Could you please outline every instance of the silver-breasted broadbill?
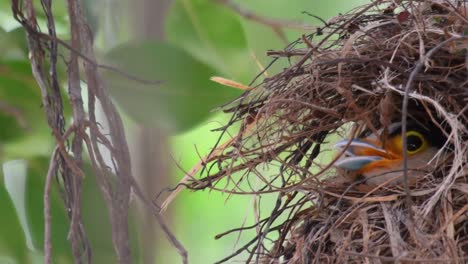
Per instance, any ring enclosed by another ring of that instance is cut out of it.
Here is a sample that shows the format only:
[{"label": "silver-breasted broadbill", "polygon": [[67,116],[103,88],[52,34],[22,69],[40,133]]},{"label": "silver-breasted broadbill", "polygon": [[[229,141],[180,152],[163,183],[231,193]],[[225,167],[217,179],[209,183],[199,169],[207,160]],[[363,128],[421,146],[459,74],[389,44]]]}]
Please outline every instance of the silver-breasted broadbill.
[{"label": "silver-breasted broadbill", "polygon": [[[364,177],[365,184],[378,185],[387,182],[389,186],[403,182],[403,139],[401,123],[399,122],[390,125],[385,136],[380,129],[377,134],[372,134],[352,139],[345,139],[336,143],[335,146],[342,154],[337,160],[334,165],[339,168],[349,171],[354,175],[361,178]],[[446,139],[441,130],[436,126],[432,124],[425,124],[414,121],[409,121],[407,126],[406,135],[404,135],[407,139],[407,165],[409,177],[414,180],[422,177],[435,169],[443,155],[435,155],[441,150],[445,143]],[[444,150],[439,153],[443,154]]]}]

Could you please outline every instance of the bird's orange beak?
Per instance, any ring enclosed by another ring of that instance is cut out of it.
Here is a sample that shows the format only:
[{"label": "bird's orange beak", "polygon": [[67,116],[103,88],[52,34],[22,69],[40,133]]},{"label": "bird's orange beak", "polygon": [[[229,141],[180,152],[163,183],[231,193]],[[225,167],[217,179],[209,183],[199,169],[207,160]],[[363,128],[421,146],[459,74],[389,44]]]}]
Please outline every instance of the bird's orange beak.
[{"label": "bird's orange beak", "polygon": [[390,169],[396,167],[401,161],[401,154],[390,150],[393,148],[384,148],[381,142],[364,139],[355,139],[351,140],[343,140],[336,143],[335,148],[345,153],[333,164],[337,167],[352,171],[356,171],[361,173],[380,168]]}]

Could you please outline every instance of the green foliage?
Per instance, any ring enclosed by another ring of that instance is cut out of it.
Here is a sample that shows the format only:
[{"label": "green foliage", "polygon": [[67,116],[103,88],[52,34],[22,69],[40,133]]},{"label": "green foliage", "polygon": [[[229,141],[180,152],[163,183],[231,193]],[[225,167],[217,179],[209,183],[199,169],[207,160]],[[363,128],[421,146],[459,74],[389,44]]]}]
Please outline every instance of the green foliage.
[{"label": "green foliage", "polygon": [[[21,263],[29,263],[26,259],[34,252],[42,252],[44,243],[44,218],[43,193],[45,181],[44,174],[47,170],[49,160],[43,156],[27,160],[17,160],[4,163],[0,184],[0,208],[2,208],[2,217],[0,217],[0,257],[9,257],[17,260]],[[85,167],[85,172],[88,177],[84,178],[82,196],[82,215],[85,230],[94,253],[94,260],[98,263],[115,263],[116,259],[113,251],[108,213],[94,176],[89,165]],[[71,247],[68,240],[69,224],[67,213],[54,180],[51,196],[52,239],[54,259],[62,263],[72,263]]]},{"label": "green foliage", "polygon": [[[0,28],[0,103],[0,158],[3,168],[0,172],[0,207],[2,211],[0,219],[0,262],[7,261],[14,263],[41,263],[40,259],[43,251],[44,235],[44,218],[43,195],[45,179],[49,164],[49,157],[54,143],[41,104],[41,95],[40,90],[32,75],[31,68],[27,55],[27,47],[24,29],[19,28],[6,32]],[[115,258],[111,241],[111,234],[106,207],[101,196],[90,167],[86,166],[85,171],[88,176],[84,179],[82,201],[83,207],[82,216],[90,243],[94,251],[94,260],[98,263],[115,263]],[[69,230],[69,220],[57,187],[57,182],[54,181],[51,197],[53,259],[58,263],[73,263],[70,244],[67,238]],[[65,103],[65,115],[69,117],[69,112]],[[11,160],[19,157],[23,160]],[[64,74],[61,67],[59,74]]]},{"label": "green foliage", "polygon": [[112,50],[107,56],[109,62],[124,71],[145,80],[161,80],[162,84],[152,85],[144,84],[130,80],[124,76],[109,73],[105,76],[112,94],[120,105],[134,118],[139,121],[148,124],[170,125],[178,131],[182,131],[190,128],[204,120],[213,108],[237,96],[239,92],[232,89],[222,89],[208,79],[212,76],[217,75],[217,71],[194,58],[184,51],[172,45],[154,41],[146,41],[141,43],[127,43]]},{"label": "green foliage", "polygon": [[[3,153],[0,151],[0,156],[9,157],[14,157],[15,155],[9,152],[9,146],[19,144],[24,141],[28,141],[35,138],[44,142],[48,142],[51,134],[43,134],[48,128],[41,106],[41,94],[31,72],[31,67],[26,57],[27,51],[24,30],[20,29],[16,29],[10,32],[0,31],[0,48],[3,52],[0,56],[0,121],[3,129],[0,130],[0,143],[4,146]],[[43,137],[37,138],[38,133],[43,135]]]},{"label": "green foliage", "polygon": [[[41,92],[31,72],[31,66],[27,57],[28,52],[27,47],[25,31],[21,28],[17,28],[11,31],[6,32],[0,29],[0,48],[3,52],[0,55],[0,123],[3,129],[0,130],[0,157],[4,159],[32,157],[38,155],[49,155],[51,150],[52,140],[51,133],[42,106]],[[65,72],[62,65],[59,64],[58,71],[59,75],[63,76]],[[64,107],[65,115],[69,114],[69,105],[65,102]]]},{"label": "green foliage", "polygon": [[[1,174],[2,184],[0,184],[0,208],[2,208],[2,216],[0,221],[4,222],[0,228],[0,244],[8,245],[8,248],[1,250],[1,256],[5,257],[7,256],[17,260],[21,263],[29,263],[26,260],[32,252],[42,251],[44,226],[43,221],[43,207],[42,198],[44,179],[42,175],[44,169],[47,170],[48,163],[46,159],[35,159],[29,163],[23,160],[10,161],[3,164],[3,169]],[[66,237],[68,230],[66,225],[67,221],[64,208],[56,191],[52,193],[52,216],[54,227],[53,233],[54,253],[55,259],[66,259],[71,260],[71,256],[69,247]]]},{"label": "green foliage", "polygon": [[[16,186],[17,191],[20,190],[24,191],[10,196],[15,205],[20,205],[15,207],[17,216],[22,214],[18,212],[24,211],[25,223],[21,232],[27,238],[24,245],[29,251],[42,251],[44,239],[43,192],[45,180],[43,176],[44,171],[47,171],[48,165],[48,159],[44,158],[35,158],[28,161],[22,160],[10,161],[3,166],[18,167],[9,173],[13,175],[4,175],[5,181],[9,178],[25,177],[25,182],[16,181],[16,185],[24,184],[24,186]],[[67,240],[68,226],[68,221],[64,207],[58,192],[55,188],[51,194],[51,216],[54,236],[52,238],[54,259],[67,259],[71,262],[71,252],[69,244]],[[24,170],[25,174],[21,176],[20,169]]]},{"label": "green foliage", "polygon": [[173,4],[166,20],[166,26],[167,38],[173,45],[182,47],[200,60],[210,65],[215,68],[225,77],[234,79],[238,81],[249,82],[256,70],[255,64],[248,62],[252,62],[244,32],[244,28],[236,15],[220,5],[214,3],[210,0],[178,0]]},{"label": "green foliage", "polygon": [[5,59],[14,59],[23,60],[23,61],[27,59],[27,52],[28,52],[26,39],[25,36],[25,32],[23,28],[17,28],[10,31],[6,33],[0,26],[0,49],[2,52],[1,57]]},{"label": "green foliage", "polygon": [[27,254],[28,250],[27,249],[24,235],[22,229],[20,225],[19,220],[14,207],[8,194],[5,188],[1,187],[0,190],[0,207],[2,211],[2,217],[0,217],[0,257],[9,257],[18,260],[19,262],[26,263]]}]

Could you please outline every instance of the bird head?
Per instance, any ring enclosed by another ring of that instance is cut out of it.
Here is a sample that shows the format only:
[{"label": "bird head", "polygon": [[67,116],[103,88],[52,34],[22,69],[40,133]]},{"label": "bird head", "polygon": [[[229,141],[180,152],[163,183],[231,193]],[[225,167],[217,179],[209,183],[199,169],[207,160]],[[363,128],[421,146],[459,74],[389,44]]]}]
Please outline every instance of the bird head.
[{"label": "bird head", "polygon": [[445,143],[445,139],[440,129],[432,125],[424,125],[414,122],[409,122],[407,126],[407,130],[405,135],[401,135],[401,123],[394,123],[388,127],[388,133],[383,136],[382,130],[378,131],[379,135],[371,134],[365,137],[361,137],[349,140],[342,140],[336,143],[335,147],[344,153],[335,163],[336,167],[355,172],[355,175],[364,176],[366,179],[366,183],[377,185],[394,178],[393,184],[401,182],[403,173],[403,137],[405,136],[407,141],[407,159],[408,169],[412,171],[412,176],[424,174],[430,169],[434,169],[436,164],[434,157],[443,145]]}]

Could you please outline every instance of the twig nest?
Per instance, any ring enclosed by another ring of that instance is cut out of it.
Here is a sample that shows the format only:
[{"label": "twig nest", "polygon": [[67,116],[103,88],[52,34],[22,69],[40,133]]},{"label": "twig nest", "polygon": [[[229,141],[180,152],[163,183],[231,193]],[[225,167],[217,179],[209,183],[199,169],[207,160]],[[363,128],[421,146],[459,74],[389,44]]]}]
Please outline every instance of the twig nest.
[{"label": "twig nest", "polygon": [[[246,262],[281,263],[410,263],[418,262],[466,263],[468,248],[468,185],[467,181],[468,137],[468,54],[468,9],[464,1],[383,1],[374,2],[332,19],[316,32],[300,38],[283,51],[269,51],[270,56],[292,63],[284,71],[263,81],[258,87],[247,92],[224,111],[232,113],[232,120],[221,131],[240,123],[240,130],[224,145],[215,147],[206,161],[205,169],[200,179],[193,179],[189,186],[194,189],[208,188],[233,194],[251,194],[262,195],[277,193],[276,204],[270,212],[260,211],[255,236],[251,242],[223,261],[243,252],[247,254]],[[330,152],[330,143],[339,139],[337,135],[349,138],[370,133],[384,135],[393,124],[403,120],[411,120],[437,127],[445,139],[436,164],[431,171],[414,181],[397,184],[367,184],[349,173],[335,169],[334,164],[338,158]]]}]

